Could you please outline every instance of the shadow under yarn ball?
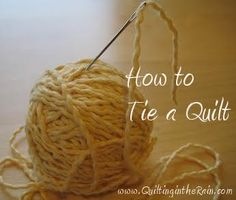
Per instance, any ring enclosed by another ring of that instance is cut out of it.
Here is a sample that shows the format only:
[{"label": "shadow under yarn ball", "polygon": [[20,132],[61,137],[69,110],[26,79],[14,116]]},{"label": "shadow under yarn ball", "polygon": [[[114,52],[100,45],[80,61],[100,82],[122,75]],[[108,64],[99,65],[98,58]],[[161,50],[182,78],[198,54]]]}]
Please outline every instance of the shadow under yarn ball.
[{"label": "shadow under yarn ball", "polygon": [[[133,116],[133,122],[127,121],[128,95],[128,91],[125,75],[113,67],[101,61],[96,62],[91,69],[85,71],[85,68],[92,60],[82,60],[78,62],[60,66],[52,70],[49,70],[41,77],[32,90],[26,124],[26,132],[29,145],[29,150],[33,164],[33,170],[38,182],[42,184],[45,189],[56,191],[87,195],[92,194],[97,194],[117,189],[117,187],[135,178],[135,176],[127,165],[124,158],[124,154],[125,145],[128,144],[129,160],[138,170],[142,165],[143,161],[147,158],[152,148],[152,139],[150,135],[152,128],[152,122],[147,120],[143,121],[139,118],[144,104],[139,104],[135,109]],[[135,101],[144,101],[144,96],[135,88],[133,96]],[[128,122],[129,128],[126,128]]]}]

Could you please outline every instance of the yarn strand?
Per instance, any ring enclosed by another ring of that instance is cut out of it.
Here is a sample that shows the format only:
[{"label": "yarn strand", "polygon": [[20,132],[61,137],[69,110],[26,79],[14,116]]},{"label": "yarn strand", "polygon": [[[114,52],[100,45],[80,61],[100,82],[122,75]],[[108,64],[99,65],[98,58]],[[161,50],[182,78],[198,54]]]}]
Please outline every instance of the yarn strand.
[{"label": "yarn strand", "polygon": [[[135,28],[134,49],[132,63],[133,68],[132,72],[132,76],[136,75],[138,70],[140,67],[141,42],[141,24],[143,23],[144,19],[144,10],[149,6],[160,13],[160,15],[161,19],[165,21],[167,24],[169,29],[173,36],[173,47],[172,64],[173,74],[177,73],[178,67],[178,33],[172,21],[167,15],[163,9],[158,5],[156,1],[150,0],[146,2],[146,6],[142,6],[142,3],[137,10],[137,16],[135,22]],[[126,113],[125,141],[124,142],[124,154],[123,152],[125,162],[130,171],[135,173],[138,175],[140,175],[138,170],[131,161],[129,149],[130,149],[129,140],[130,142],[129,135],[129,126],[130,128],[132,122],[129,119],[132,106],[133,105],[129,104]],[[130,84],[128,96],[128,102],[132,102],[134,99],[134,92],[136,88],[135,79],[131,79]],[[172,99],[175,104],[177,104],[176,96],[176,92],[177,88],[175,83],[176,81],[176,76],[173,76],[172,87]]]},{"label": "yarn strand", "polygon": [[[152,186],[158,183],[159,184],[166,185],[170,185],[175,183],[186,178],[195,177],[199,177],[205,175],[212,175],[213,178],[215,183],[214,191],[217,191],[220,187],[221,186],[221,182],[219,177],[216,171],[219,167],[221,163],[221,161],[219,155],[215,150],[210,147],[205,145],[188,143],[188,144],[184,145],[180,147],[170,154],[171,155],[161,157],[159,162],[155,165],[152,173],[153,175],[154,173],[155,177],[149,184]],[[197,164],[204,169],[197,171],[184,172],[181,174],[168,180],[162,181],[164,175],[168,170],[169,167],[173,161],[178,158]],[[208,164],[201,160],[197,158],[193,157],[189,155],[181,154],[182,152],[186,151],[192,148],[196,148],[204,150],[213,158],[215,162],[213,166],[209,166]],[[213,195],[213,200],[218,200],[220,195],[216,192]],[[161,168],[158,173],[154,172],[156,171],[155,169],[161,164]]]},{"label": "yarn strand", "polygon": [[[35,193],[39,193],[41,194],[40,184],[37,183],[32,175],[32,162],[27,159],[26,159],[24,155],[19,151],[14,143],[16,139],[17,135],[21,133],[24,128],[25,127],[21,126],[17,130],[13,132],[12,136],[9,141],[11,150],[13,157],[7,157],[0,161],[0,184],[3,188],[14,189],[28,189],[28,190],[25,194],[24,193],[20,199],[21,200],[31,200],[37,194]],[[3,177],[4,169],[5,169],[11,166],[14,166],[21,170],[22,170],[25,175],[30,181],[30,182],[23,184],[19,184],[17,185],[9,183],[6,182]],[[31,198],[27,198],[29,197],[29,194]],[[46,200],[45,197],[44,200]]]}]

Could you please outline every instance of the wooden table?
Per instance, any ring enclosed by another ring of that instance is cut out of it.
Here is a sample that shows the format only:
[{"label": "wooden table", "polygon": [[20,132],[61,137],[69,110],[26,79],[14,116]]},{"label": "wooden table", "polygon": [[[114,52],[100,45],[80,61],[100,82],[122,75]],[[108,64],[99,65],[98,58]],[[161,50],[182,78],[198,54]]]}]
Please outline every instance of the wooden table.
[{"label": "wooden table", "polygon": [[[160,116],[155,122],[154,133],[159,139],[151,159],[157,160],[162,156],[170,153],[180,146],[190,142],[209,145],[220,153],[223,164],[220,173],[224,188],[236,189],[236,160],[235,156],[236,150],[236,131],[235,119],[236,98],[235,91],[236,81],[235,77],[236,59],[236,28],[235,24],[236,18],[236,2],[232,0],[223,1],[217,0],[178,0],[174,1],[168,0],[158,1],[173,19],[179,32],[180,64],[185,73],[191,72],[195,75],[194,84],[190,87],[181,87],[178,91],[177,121],[173,122],[165,120],[165,112],[174,106],[170,98],[170,85],[163,87],[150,87],[142,89],[151,106],[158,108]],[[31,88],[43,71],[56,65],[79,60],[83,58],[95,57],[100,50],[117,31],[127,18],[139,4],[139,0],[103,0],[97,1],[89,0],[85,1],[79,0],[67,1],[15,1],[0,1],[0,21],[1,25],[0,38],[0,135],[0,157],[8,155],[9,150],[8,140],[13,130],[24,123]],[[157,73],[164,72],[171,78],[170,60],[171,56],[171,36],[164,22],[159,19],[157,14],[148,9],[143,27],[142,48],[142,73]],[[229,106],[232,110],[228,122],[213,122],[203,123],[199,121],[190,121],[185,118],[185,108],[190,102],[199,101],[208,107],[212,107],[215,100],[223,97],[229,101]],[[133,46],[134,29],[132,24],[103,55],[102,59],[116,66],[128,74],[130,68]],[[4,173],[7,179],[16,182],[20,182],[24,179],[13,169]],[[234,191],[234,195],[222,196],[221,200],[233,200],[236,196]],[[0,192],[0,199],[7,200],[13,199]],[[67,199],[82,199],[79,197],[67,197]],[[184,199],[182,195],[173,199]],[[194,196],[190,199],[202,199]],[[25,143],[21,148],[26,149]],[[105,196],[98,199],[106,199]],[[114,199],[118,197],[113,194]]]}]

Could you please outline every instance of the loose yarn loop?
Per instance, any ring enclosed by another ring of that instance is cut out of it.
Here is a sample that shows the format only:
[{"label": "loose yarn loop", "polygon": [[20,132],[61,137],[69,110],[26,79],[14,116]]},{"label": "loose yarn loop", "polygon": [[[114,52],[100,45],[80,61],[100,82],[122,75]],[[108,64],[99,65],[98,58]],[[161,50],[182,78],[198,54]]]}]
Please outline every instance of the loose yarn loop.
[{"label": "loose yarn loop", "polygon": [[[163,185],[173,184],[178,181],[182,180],[188,177],[196,177],[206,175],[212,175],[213,179],[214,179],[215,185],[214,191],[216,191],[220,188],[221,184],[221,182],[218,175],[216,171],[219,167],[221,163],[220,157],[218,153],[213,149],[211,147],[199,144],[195,144],[189,143],[187,144],[182,146],[176,150],[169,156],[165,156],[161,158],[159,163],[157,164],[161,164],[161,168],[159,172],[159,173],[155,179],[154,183],[158,183],[162,182]],[[170,165],[176,158],[180,158],[194,163],[198,165],[204,169],[197,171],[185,172],[169,180],[163,181],[162,180],[162,179],[164,175],[168,170],[168,168]],[[209,166],[208,164],[197,158],[187,155],[181,155],[182,152],[192,148],[196,148],[200,149],[205,150],[207,154],[208,154],[213,158],[215,162],[213,166]],[[219,198],[219,194],[216,192],[213,196],[213,200],[217,200]]]},{"label": "loose yarn loop", "polygon": [[[172,34],[172,48],[173,46],[172,55],[172,66],[173,74],[176,74],[178,70],[178,32],[173,22],[170,17],[168,17],[164,10],[158,5],[157,1],[153,0],[148,0],[150,1],[146,1],[146,6],[140,5],[137,11],[137,15],[135,23],[135,31],[134,46],[133,59],[132,61],[134,69],[133,70],[133,74],[131,75],[136,75],[138,70],[140,66],[141,43],[141,24],[143,23],[144,19],[144,10],[148,7],[152,7],[155,11],[159,12],[161,19],[167,23],[168,28]],[[177,104],[176,95],[177,88],[175,83],[176,81],[176,76],[173,76],[172,85],[172,99],[175,104]],[[131,80],[130,94],[132,94],[132,89],[135,88],[135,80]]]},{"label": "loose yarn loop", "polygon": [[[173,44],[172,65],[173,73],[174,75],[177,71],[178,65],[178,33],[172,21],[166,14],[164,10],[158,5],[156,1],[151,0],[145,2],[145,7],[143,3],[141,3],[136,12],[137,14],[135,22],[135,28],[134,49],[132,62],[133,68],[132,72],[132,76],[136,75],[140,66],[141,43],[141,25],[144,20],[144,9],[145,9],[149,6],[160,13],[160,17],[167,23],[168,27],[171,32],[173,36]],[[134,164],[130,161],[129,154],[130,156],[129,147],[129,129],[131,126],[131,120],[130,122],[129,117],[132,107],[131,103],[130,105],[129,103],[128,108],[126,114],[126,123],[125,132],[128,134],[125,134],[124,157],[124,159],[130,169],[137,174],[139,174],[138,170],[137,169]],[[128,102],[132,102],[135,100],[134,97],[134,91],[136,87],[135,79],[131,79],[130,84],[128,96]],[[173,76],[172,89],[172,99],[176,105],[177,103],[176,96],[176,92],[177,88],[175,83],[176,79],[176,76]]]},{"label": "loose yarn loop", "polygon": [[[46,192],[51,191],[72,193],[78,195],[90,195],[113,191],[122,185],[129,183],[136,183],[142,179],[141,172],[143,163],[149,157],[156,139],[151,137],[152,125],[151,121],[143,121],[139,118],[144,105],[139,104],[135,109],[133,123],[129,119],[131,108],[128,101],[144,101],[144,97],[137,89],[133,80],[128,89],[124,74],[108,64],[98,60],[89,71],[84,69],[91,61],[90,59],[59,66],[53,70],[47,70],[32,90],[25,130],[28,143],[31,160],[26,159],[17,149],[14,143],[17,135],[24,130],[24,126],[14,132],[10,142],[13,158],[6,158],[0,162],[0,183],[4,188],[13,189],[27,189],[20,200],[33,200],[37,193],[43,200],[47,200]],[[166,184],[172,184],[187,177],[193,177],[209,174],[214,178],[216,190],[220,187],[220,179],[215,171],[220,165],[219,155],[212,148],[197,144],[188,144],[181,147],[168,156],[162,157],[159,163],[160,167],[160,172],[153,171],[154,180],[149,184],[161,183]],[[144,8],[149,6],[158,11],[162,19],[167,22],[168,27],[173,34],[173,50],[172,65],[173,71],[177,73],[178,57],[178,35],[175,27],[170,19],[156,1],[147,1],[145,7],[139,6],[135,23],[135,31],[133,63],[133,75],[135,75],[140,65],[140,60],[141,47],[140,43],[141,35],[141,24],[144,19]],[[164,176],[175,158],[179,158],[196,163],[202,170],[184,173],[167,181],[163,181]],[[11,165],[20,168],[29,179],[29,183],[18,185],[8,184],[3,178],[3,170]],[[212,167],[197,158],[181,154],[191,148],[201,148],[214,158],[215,163]],[[172,98],[176,104],[175,76],[173,81]],[[215,194],[212,200],[217,200],[219,195]]]},{"label": "loose yarn loop", "polygon": [[[24,193],[20,199],[23,200],[29,200],[33,199],[36,194],[39,193],[43,200],[46,200],[44,193],[43,195],[44,191],[40,188],[42,188],[40,184],[38,183],[37,182],[35,178],[32,174],[32,162],[27,160],[22,153],[19,152],[16,147],[14,143],[18,134],[21,133],[24,128],[23,126],[22,126],[15,131],[10,139],[10,147],[13,158],[9,157],[6,158],[1,161],[0,162],[0,186],[1,186],[6,189],[28,189],[28,191]],[[25,175],[30,181],[29,183],[14,185],[16,184],[11,184],[6,182],[3,178],[3,173],[4,169],[10,167],[10,166],[14,166],[22,170]]]}]

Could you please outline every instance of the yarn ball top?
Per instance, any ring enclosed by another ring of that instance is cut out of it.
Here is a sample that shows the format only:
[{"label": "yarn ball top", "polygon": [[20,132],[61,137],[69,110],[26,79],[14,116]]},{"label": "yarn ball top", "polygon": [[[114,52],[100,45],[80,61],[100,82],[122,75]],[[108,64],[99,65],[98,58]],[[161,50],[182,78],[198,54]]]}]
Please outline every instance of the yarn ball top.
[{"label": "yarn ball top", "polygon": [[[52,70],[47,70],[32,89],[26,125],[26,132],[29,145],[29,152],[31,156],[33,165],[33,170],[38,182],[42,183],[46,188],[54,191],[67,192],[86,195],[97,194],[113,190],[135,177],[127,167],[124,157],[125,135],[129,134],[129,154],[130,161],[138,168],[148,156],[152,148],[150,135],[152,128],[152,122],[148,121],[142,121],[140,117],[144,104],[138,104],[135,109],[133,114],[134,118],[133,122],[128,121],[126,113],[128,105],[128,94],[127,81],[124,74],[115,68],[104,62],[98,60],[88,71],[84,68],[92,61],[88,59],[77,62],[59,66]],[[136,101],[143,102],[144,98],[137,88],[133,95]],[[130,127],[126,133],[126,124],[129,123]]]}]

